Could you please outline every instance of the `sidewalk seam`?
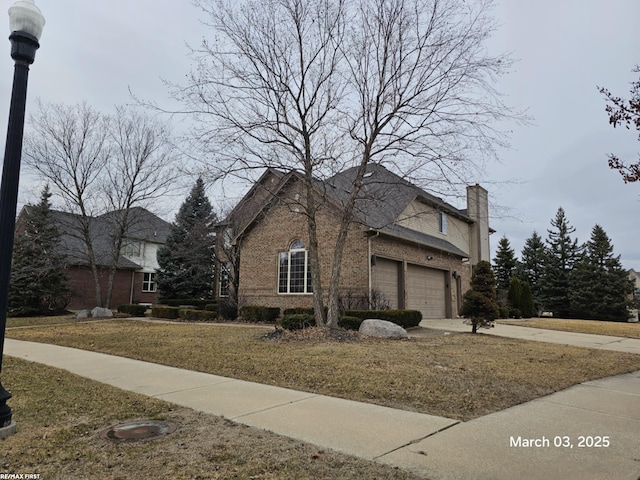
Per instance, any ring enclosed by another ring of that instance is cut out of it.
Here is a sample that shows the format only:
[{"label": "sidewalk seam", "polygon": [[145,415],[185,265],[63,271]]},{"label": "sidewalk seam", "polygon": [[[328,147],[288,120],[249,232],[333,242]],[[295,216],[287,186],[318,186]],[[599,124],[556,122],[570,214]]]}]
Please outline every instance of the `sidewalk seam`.
[{"label": "sidewalk seam", "polygon": [[254,415],[286,406],[323,396],[318,394],[309,393],[309,396],[306,397],[288,401],[275,405],[270,406],[262,409],[253,411],[249,413],[242,414],[234,417],[228,417],[228,419],[233,421]]},{"label": "sidewalk seam", "polygon": [[372,458],[372,460],[376,461],[381,458],[385,456],[393,453],[399,450],[420,442],[435,435],[451,428],[464,422],[461,421],[455,421],[455,422],[440,429],[436,431],[430,433],[422,437],[412,440],[405,444],[399,446],[393,449]]}]

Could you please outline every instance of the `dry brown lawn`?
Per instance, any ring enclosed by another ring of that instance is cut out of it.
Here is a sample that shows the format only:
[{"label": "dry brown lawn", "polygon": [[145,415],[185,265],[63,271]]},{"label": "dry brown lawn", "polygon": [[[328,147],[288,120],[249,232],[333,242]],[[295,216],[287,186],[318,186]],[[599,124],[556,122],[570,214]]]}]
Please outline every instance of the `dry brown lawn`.
[{"label": "dry brown lawn", "polygon": [[[318,447],[160,401],[114,388],[76,376],[61,370],[5,356],[3,367],[3,382],[13,394],[10,404],[18,424],[18,433],[0,441],[0,473],[18,475],[39,474],[39,478],[49,480],[86,479],[107,480],[138,479],[246,479],[267,480],[322,479],[326,480],[347,479],[414,480],[419,478],[400,470],[330,451],[319,451]],[[97,434],[104,428],[123,422],[143,419],[167,420],[179,426],[175,432],[161,439],[131,443],[115,443],[99,438]]]},{"label": "dry brown lawn", "polygon": [[537,328],[574,332],[594,334],[624,337],[640,339],[640,323],[610,322],[589,320],[567,319],[543,318],[533,318],[524,320],[499,320],[497,323]]},{"label": "dry brown lawn", "polygon": [[495,337],[487,334],[446,334],[434,331],[424,337],[400,341],[389,341],[366,338],[349,341],[328,340],[309,334],[282,338],[272,335],[273,327],[246,327],[219,325],[179,324],[126,320],[36,328],[10,329],[6,334],[12,338],[56,344],[91,350],[236,378],[464,420],[494,412],[568,387],[581,382],[640,369],[640,355],[636,355]]}]

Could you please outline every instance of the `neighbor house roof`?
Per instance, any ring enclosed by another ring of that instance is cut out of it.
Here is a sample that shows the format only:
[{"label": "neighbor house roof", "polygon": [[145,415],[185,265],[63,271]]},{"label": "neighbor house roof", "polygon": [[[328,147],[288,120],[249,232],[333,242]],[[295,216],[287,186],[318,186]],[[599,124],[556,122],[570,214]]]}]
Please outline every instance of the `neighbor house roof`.
[{"label": "neighbor house roof", "polygon": [[[51,217],[58,227],[61,235],[60,244],[61,251],[66,257],[69,265],[89,265],[89,260],[87,248],[82,235],[82,216],[75,214],[52,210]],[[130,212],[130,227],[125,237],[129,240],[133,240],[164,244],[170,229],[171,225],[145,209],[135,206]],[[89,217],[88,219],[93,249],[97,265],[102,266],[107,266],[111,264],[113,222],[117,219],[118,212],[113,211],[97,217]],[[138,264],[120,255],[116,266],[121,269],[135,269],[142,268]]]}]

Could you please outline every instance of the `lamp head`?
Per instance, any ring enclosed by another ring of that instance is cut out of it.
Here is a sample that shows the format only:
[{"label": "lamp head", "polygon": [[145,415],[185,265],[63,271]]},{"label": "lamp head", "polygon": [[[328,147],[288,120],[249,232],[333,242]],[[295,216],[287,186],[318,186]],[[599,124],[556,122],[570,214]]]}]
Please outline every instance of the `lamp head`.
[{"label": "lamp head", "polygon": [[11,32],[23,32],[33,36],[39,41],[45,24],[45,19],[40,10],[35,4],[33,0],[19,0],[9,8],[10,26]]}]

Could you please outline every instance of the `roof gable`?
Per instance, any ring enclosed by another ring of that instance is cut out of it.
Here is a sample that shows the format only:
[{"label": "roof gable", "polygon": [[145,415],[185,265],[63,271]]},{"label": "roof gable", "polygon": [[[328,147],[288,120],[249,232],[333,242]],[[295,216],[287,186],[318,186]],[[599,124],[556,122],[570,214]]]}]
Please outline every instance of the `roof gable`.
[{"label": "roof gable", "polygon": [[[361,193],[356,201],[355,215],[359,221],[370,228],[381,229],[394,224],[414,199],[430,205],[436,209],[456,216],[470,223],[474,222],[462,211],[395,174],[379,164],[369,164],[367,168],[363,181]],[[340,204],[344,205],[348,201],[357,171],[355,167],[337,174],[327,181],[330,186],[330,190]]]}]

